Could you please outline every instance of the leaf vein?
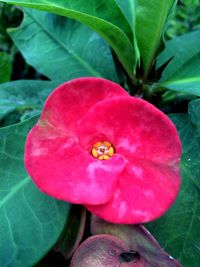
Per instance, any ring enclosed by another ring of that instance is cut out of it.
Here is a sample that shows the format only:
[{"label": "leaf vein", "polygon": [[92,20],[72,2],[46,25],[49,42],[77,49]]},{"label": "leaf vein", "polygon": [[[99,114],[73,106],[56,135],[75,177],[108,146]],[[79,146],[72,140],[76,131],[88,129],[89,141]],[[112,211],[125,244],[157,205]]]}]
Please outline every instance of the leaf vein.
[{"label": "leaf vein", "polygon": [[23,189],[23,186],[29,182],[30,182],[30,180],[28,176],[25,178],[19,183],[14,187],[12,191],[8,191],[10,192],[0,201],[0,208],[4,206],[22,187]]},{"label": "leaf vein", "polygon": [[69,54],[71,54],[77,62],[78,61],[89,73],[90,71],[91,75],[98,77],[102,77],[102,75],[95,70],[76,53],[75,52],[74,50],[70,49],[70,50],[66,47],[64,43],[55,38],[55,36],[50,33],[52,32],[49,31],[34,17],[26,10],[26,13],[40,26],[53,41],[53,42],[57,44],[65,51]]}]

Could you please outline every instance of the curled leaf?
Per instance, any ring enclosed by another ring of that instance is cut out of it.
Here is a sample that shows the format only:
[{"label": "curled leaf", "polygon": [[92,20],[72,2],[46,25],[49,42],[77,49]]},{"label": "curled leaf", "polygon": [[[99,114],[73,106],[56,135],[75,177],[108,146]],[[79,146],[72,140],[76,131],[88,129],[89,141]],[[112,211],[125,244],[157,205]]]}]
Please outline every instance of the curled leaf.
[{"label": "curled leaf", "polygon": [[147,267],[147,266],[143,258],[137,257],[128,251],[128,248],[125,242],[114,236],[105,234],[101,234],[103,235],[98,235],[90,237],[85,241],[81,245],[77,250],[72,259],[70,267],[106,267],[104,266],[112,267],[116,267],[120,266],[126,267],[130,266],[131,267]]},{"label": "curled leaf", "polygon": [[174,258],[169,255],[163,250],[155,239],[145,227],[141,225],[120,225],[112,224],[102,220],[94,215],[91,222],[91,231],[93,235],[102,234],[109,234],[117,237],[124,241],[128,248],[128,251],[135,251],[139,253],[140,257],[144,259],[147,264],[146,266],[151,267],[179,267],[181,266]]}]

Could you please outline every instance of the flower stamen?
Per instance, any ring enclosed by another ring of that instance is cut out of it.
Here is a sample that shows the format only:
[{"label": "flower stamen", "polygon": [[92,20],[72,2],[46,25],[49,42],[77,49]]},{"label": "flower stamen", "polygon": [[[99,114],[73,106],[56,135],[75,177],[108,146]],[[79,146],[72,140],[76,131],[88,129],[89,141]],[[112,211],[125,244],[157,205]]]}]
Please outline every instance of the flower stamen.
[{"label": "flower stamen", "polygon": [[110,158],[114,153],[114,149],[110,142],[106,141],[101,141],[103,142],[98,141],[100,142],[95,143],[92,148],[91,152],[92,156],[100,160],[106,160]]}]

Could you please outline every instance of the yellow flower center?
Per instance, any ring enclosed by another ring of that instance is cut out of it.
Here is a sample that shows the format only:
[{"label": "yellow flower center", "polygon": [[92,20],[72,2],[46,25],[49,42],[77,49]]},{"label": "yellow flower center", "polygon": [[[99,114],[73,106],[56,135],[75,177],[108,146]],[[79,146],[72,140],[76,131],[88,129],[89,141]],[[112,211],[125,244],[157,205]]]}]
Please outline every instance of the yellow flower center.
[{"label": "yellow flower center", "polygon": [[91,153],[93,157],[94,157],[100,160],[106,160],[110,158],[114,153],[114,149],[110,142],[106,141],[102,141],[101,143],[100,141],[98,142],[93,145]]}]

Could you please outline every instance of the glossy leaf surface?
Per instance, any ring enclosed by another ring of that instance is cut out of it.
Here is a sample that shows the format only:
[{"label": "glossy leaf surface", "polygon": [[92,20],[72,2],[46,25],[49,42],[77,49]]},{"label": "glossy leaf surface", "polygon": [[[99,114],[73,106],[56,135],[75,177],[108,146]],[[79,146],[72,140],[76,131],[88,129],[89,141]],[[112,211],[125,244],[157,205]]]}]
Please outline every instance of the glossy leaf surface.
[{"label": "glossy leaf surface", "polygon": [[0,231],[1,235],[0,250],[0,266],[3,267],[13,266],[17,267],[32,266],[44,256],[57,240],[65,224],[70,205],[68,203],[60,202],[41,193],[32,182],[28,176],[24,168],[23,163],[24,144],[27,133],[37,120],[33,118],[23,123],[0,129],[0,215]]},{"label": "glossy leaf surface", "polygon": [[47,97],[54,88],[56,88],[59,82],[54,82],[34,80],[19,80],[1,84],[0,87],[0,120],[2,125],[6,117],[10,116],[15,113],[17,117],[18,121],[23,119],[30,115],[34,112],[40,112],[45,101]]},{"label": "glossy leaf surface", "polygon": [[164,70],[162,74],[162,80],[165,81],[169,79],[177,72],[179,68],[180,68],[191,58],[200,52],[200,30],[196,30],[198,31],[191,32],[175,38],[171,40],[166,42],[165,45],[166,46],[163,52],[158,56],[156,64],[158,68],[166,62],[171,59],[172,59],[165,69]]},{"label": "glossy leaf surface", "polygon": [[135,67],[139,59],[140,53],[139,51],[137,42],[135,32],[136,17],[137,1],[133,0],[115,0],[115,1],[122,11],[126,17],[132,29],[133,33],[133,40],[135,60],[134,73],[135,71]]},{"label": "glossy leaf surface", "polygon": [[115,0],[115,1],[122,11],[126,17],[129,23],[133,30],[135,29],[135,22],[136,10],[137,4],[135,0]]},{"label": "glossy leaf surface", "polygon": [[100,2],[97,0],[92,0],[88,1],[80,0],[73,1],[73,0],[30,0],[8,0],[4,1],[0,0],[0,1],[8,3],[15,4],[21,6],[30,7],[50,12],[77,20],[85,24],[101,35],[108,43],[116,53],[127,72],[132,75],[133,71],[133,67],[135,63],[134,55],[134,51],[132,46],[133,34],[130,26],[127,20],[114,0],[104,0]]},{"label": "glossy leaf surface", "polygon": [[173,5],[177,1],[171,0],[167,0],[163,1],[157,0],[138,0],[138,3],[136,17],[136,36],[138,44],[142,59],[145,76],[147,75],[152,63],[158,49],[161,43],[161,39],[163,32],[165,23],[168,15]]},{"label": "glossy leaf surface", "polygon": [[154,222],[147,225],[151,231],[151,232],[158,240],[167,252],[171,253],[175,257],[182,263],[184,267],[198,267],[200,260],[200,236],[199,225],[200,203],[200,181],[199,177],[200,169],[200,146],[199,142],[200,132],[200,100],[195,100],[190,103],[189,108],[189,114],[175,114],[171,116],[178,129],[181,139],[183,147],[183,154],[181,163],[182,181],[181,191],[175,203],[165,216]]},{"label": "glossy leaf surface", "polygon": [[117,81],[117,77],[110,49],[102,39],[94,32],[85,26],[73,20],[58,16],[45,12],[24,8],[25,16],[20,28],[10,30],[9,34],[28,63],[33,66],[36,70],[51,79],[58,79],[61,81],[66,81],[77,77],[86,76],[91,76],[104,77],[111,80]]},{"label": "glossy leaf surface", "polygon": [[199,53],[195,55],[187,61],[167,80],[160,80],[160,85],[166,88],[170,89],[200,96],[200,74],[199,70],[200,62],[200,51]]}]

